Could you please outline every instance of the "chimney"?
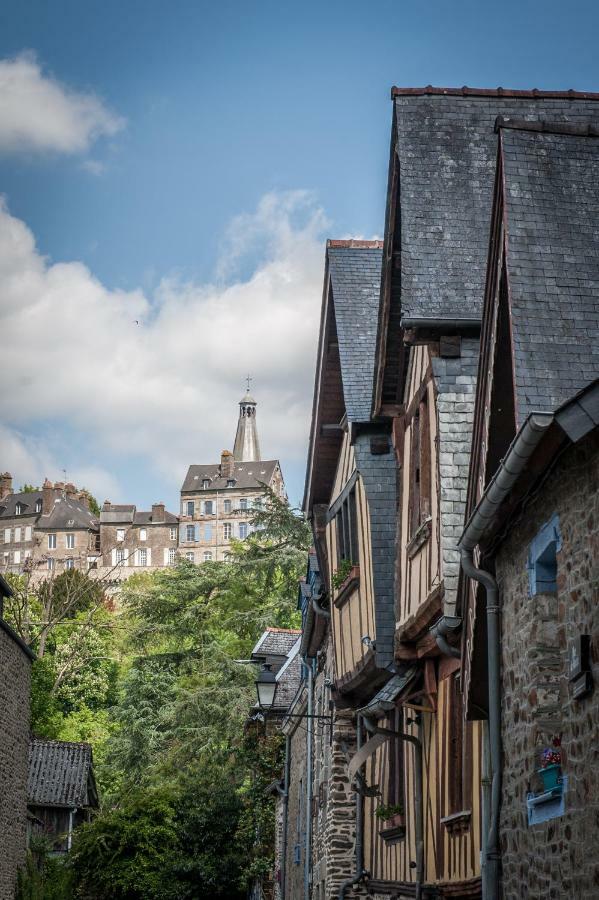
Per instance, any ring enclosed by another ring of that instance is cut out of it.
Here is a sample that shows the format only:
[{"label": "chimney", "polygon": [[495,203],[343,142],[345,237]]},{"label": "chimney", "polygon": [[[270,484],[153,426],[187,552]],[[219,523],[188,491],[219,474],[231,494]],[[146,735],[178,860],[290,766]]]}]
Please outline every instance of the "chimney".
[{"label": "chimney", "polygon": [[76,497],[77,493],[77,489],[74,484],[70,483],[65,483],[65,491],[67,498],[72,499]]},{"label": "chimney", "polygon": [[165,506],[163,502],[152,504],[151,522],[156,523],[165,522]]},{"label": "chimney", "polygon": [[0,474],[0,500],[4,499],[4,498],[13,493],[12,486],[12,475],[8,472],[4,472],[6,473]]},{"label": "chimney", "polygon": [[102,511],[110,511],[112,507],[111,501],[109,500],[105,500],[102,507]]},{"label": "chimney", "polygon": [[90,506],[89,494],[86,490],[82,490],[77,494],[77,499],[79,503],[89,510]]},{"label": "chimney", "polygon": [[221,477],[228,479],[233,478],[234,472],[234,466],[235,462],[233,454],[227,450],[223,450],[221,454]]},{"label": "chimney", "polygon": [[50,513],[53,507],[55,490],[54,485],[46,477],[42,487],[42,514],[47,515]]}]

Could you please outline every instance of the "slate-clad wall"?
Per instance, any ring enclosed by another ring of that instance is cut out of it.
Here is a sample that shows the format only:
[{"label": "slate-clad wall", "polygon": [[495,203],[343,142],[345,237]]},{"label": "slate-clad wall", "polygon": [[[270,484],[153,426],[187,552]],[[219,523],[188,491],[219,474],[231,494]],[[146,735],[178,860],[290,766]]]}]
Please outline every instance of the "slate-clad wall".
[{"label": "slate-clad wall", "polygon": [[[365,433],[358,436],[355,443],[356,464],[362,478],[367,497],[370,522],[375,614],[376,620],[376,651],[377,665],[381,668],[393,662],[393,645],[395,626],[394,589],[397,508],[397,486],[398,472],[389,434],[376,435]],[[380,451],[386,441],[388,446],[386,452],[372,452],[374,445]]]},{"label": "slate-clad wall", "polygon": [[[595,433],[566,452],[520,520],[512,528],[495,561],[502,605],[503,789],[501,820],[504,884],[504,900],[546,900],[568,898],[595,900],[599,895],[599,860],[596,853],[599,834],[599,641],[599,438]],[[568,779],[564,815],[528,828],[525,797],[530,786],[537,794],[542,788],[536,772],[539,752],[558,732],[562,732],[563,770]],[[563,545],[557,556],[557,594],[529,597],[527,555],[532,539],[557,512]],[[595,693],[580,701],[572,700],[567,668],[569,643],[579,634],[591,635]]]},{"label": "slate-clad wall", "polygon": [[31,671],[31,660],[22,648],[0,623],[0,900],[13,900],[17,870],[24,862],[26,850],[26,813],[29,736],[29,702]]},{"label": "slate-clad wall", "polygon": [[452,615],[455,608],[460,562],[457,542],[463,530],[472,435],[475,395],[479,353],[479,339],[461,338],[461,356],[457,358],[432,357],[432,365],[435,382],[438,392],[437,402],[438,418],[440,493],[440,520],[442,563],[442,572],[445,593],[444,598],[446,613]]}]

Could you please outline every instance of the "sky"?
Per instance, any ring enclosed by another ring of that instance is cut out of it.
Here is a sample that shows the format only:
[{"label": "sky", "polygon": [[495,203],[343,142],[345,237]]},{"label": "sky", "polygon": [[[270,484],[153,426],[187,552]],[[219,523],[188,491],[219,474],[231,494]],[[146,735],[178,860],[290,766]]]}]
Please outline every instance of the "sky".
[{"label": "sky", "polygon": [[218,461],[221,449],[231,448],[246,374],[251,372],[263,457],[280,459],[292,504],[301,502],[311,406],[326,237],[382,237],[391,117],[390,87],[424,85],[599,90],[596,48],[599,8],[594,2],[402,2],[226,2],[135,0],[3,0],[0,19],[0,471],[11,470],[16,485],[68,478],[103,499],[146,507],[161,499],[174,511],[188,464]]}]

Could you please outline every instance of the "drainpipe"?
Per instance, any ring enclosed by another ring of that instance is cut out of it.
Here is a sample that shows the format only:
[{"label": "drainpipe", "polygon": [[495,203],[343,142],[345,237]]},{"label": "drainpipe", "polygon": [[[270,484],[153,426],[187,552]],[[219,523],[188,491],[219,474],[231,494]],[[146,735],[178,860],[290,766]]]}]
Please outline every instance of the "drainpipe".
[{"label": "drainpipe", "polygon": [[69,818],[67,840],[67,852],[70,852],[72,846],[73,826],[74,817],[77,811],[77,808],[73,808],[69,810]]},{"label": "drainpipe", "polygon": [[473,560],[474,550],[493,523],[502,504],[520,477],[541,440],[554,420],[553,416],[545,413],[531,413],[515,437],[499,467],[487,486],[481,499],[472,514],[458,543],[464,574],[485,587],[486,599],[488,677],[488,730],[491,776],[491,791],[486,850],[485,878],[483,882],[483,897],[487,900],[500,900],[500,856],[499,833],[502,782],[501,759],[501,645],[499,592],[497,582],[491,573],[476,567]]},{"label": "drainpipe", "polygon": [[312,804],[313,782],[313,729],[314,725],[313,712],[314,686],[314,675],[313,660],[308,664],[304,658],[302,664],[307,673],[308,678],[307,723],[306,731],[307,735],[306,772],[306,806],[305,839],[304,884],[304,900],[310,900],[310,891],[312,828]]},{"label": "drainpipe", "polygon": [[[356,867],[356,874],[350,877],[343,882],[339,889],[338,900],[345,900],[346,892],[352,887],[364,881],[368,874],[364,868],[364,842],[363,838],[364,822],[364,812],[362,796],[356,785],[355,795],[356,801],[356,841],[355,845]],[[357,751],[362,747],[362,716],[359,714],[357,718]]]},{"label": "drainpipe", "polygon": [[460,649],[449,644],[446,637],[457,633],[461,627],[462,621],[461,617],[449,616],[444,615],[430,628],[430,632],[435,638],[437,645],[444,655],[460,659],[461,655]]},{"label": "drainpipe", "polygon": [[285,900],[286,882],[286,864],[287,848],[288,826],[288,807],[290,780],[291,764],[291,736],[286,734],[284,780],[283,789],[281,793],[283,809],[283,817],[281,841],[280,891],[282,900]]},{"label": "drainpipe", "polygon": [[312,597],[312,606],[315,612],[322,617],[326,619],[330,619],[330,612],[326,609],[321,606],[319,602],[320,597]]},{"label": "drainpipe", "polygon": [[487,840],[490,822],[491,798],[491,772],[488,727],[487,721],[482,721],[482,750],[481,773],[481,816],[482,820],[481,831],[481,851],[480,855],[481,875],[481,881],[486,898],[487,886]]},{"label": "drainpipe", "polygon": [[384,735],[396,738],[413,745],[415,766],[414,789],[415,828],[416,840],[416,889],[415,896],[416,900],[422,900],[424,879],[424,827],[423,804],[423,753],[422,742],[420,738],[407,733],[379,727],[364,717],[364,724],[371,733]]}]

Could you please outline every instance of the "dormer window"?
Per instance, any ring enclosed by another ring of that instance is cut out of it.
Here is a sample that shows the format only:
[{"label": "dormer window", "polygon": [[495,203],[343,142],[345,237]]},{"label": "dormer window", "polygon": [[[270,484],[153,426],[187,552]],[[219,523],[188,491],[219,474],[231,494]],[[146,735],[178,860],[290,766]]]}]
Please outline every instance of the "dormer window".
[{"label": "dormer window", "polygon": [[202,488],[206,490],[207,489],[209,489],[211,483],[209,479],[203,479],[202,484]]},{"label": "dormer window", "polygon": [[235,479],[228,479],[226,483],[226,486],[229,487],[234,487],[235,485]]},{"label": "dormer window", "polygon": [[42,511],[42,501],[43,500],[39,499],[36,501],[35,508],[35,512],[37,513],[41,513]]},{"label": "dormer window", "polygon": [[20,515],[22,514],[24,510],[24,506],[19,502],[18,504],[17,502],[15,509],[15,513],[16,515]]}]

